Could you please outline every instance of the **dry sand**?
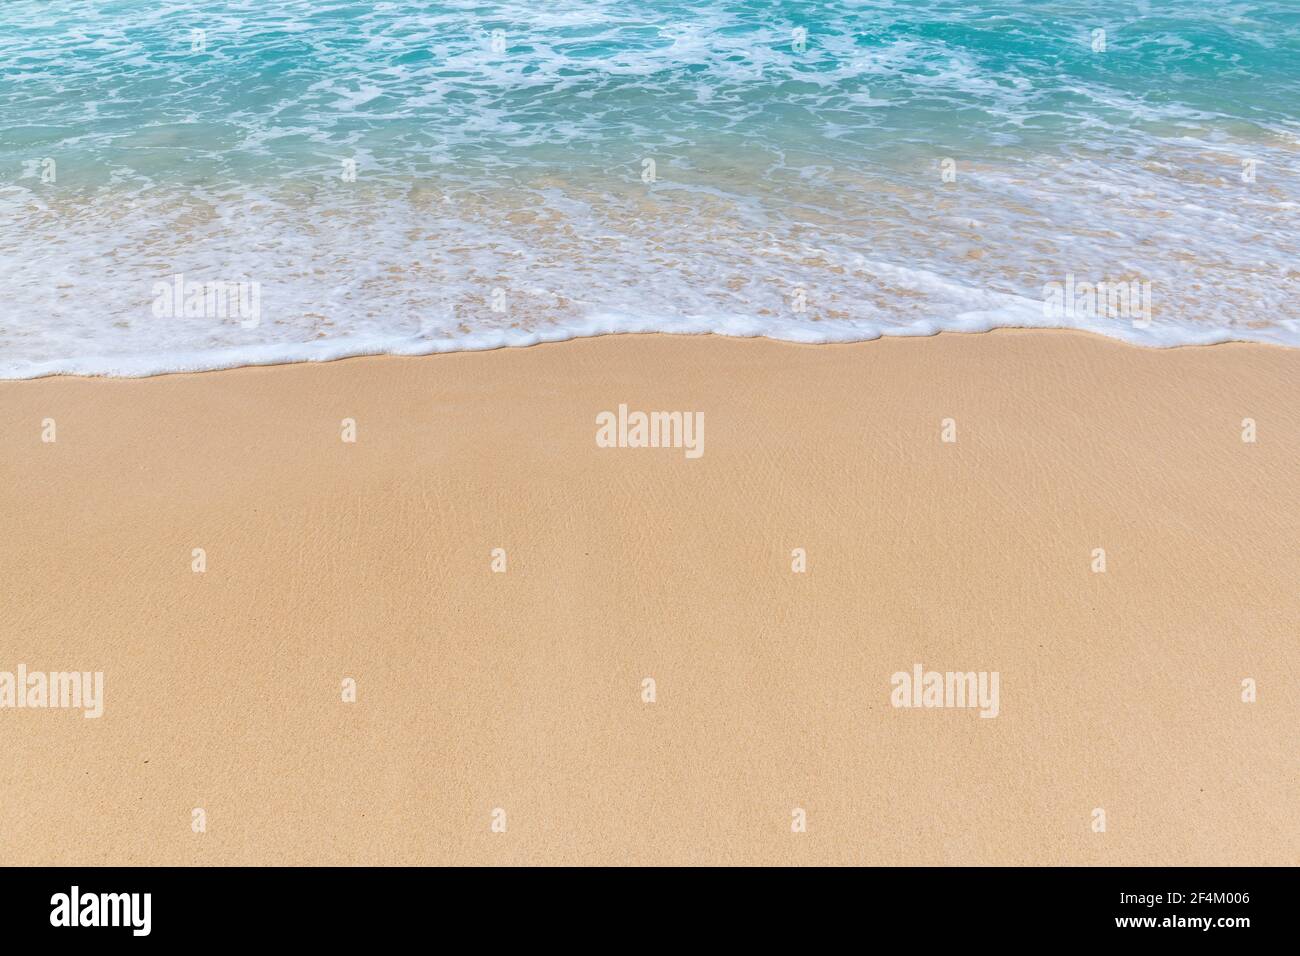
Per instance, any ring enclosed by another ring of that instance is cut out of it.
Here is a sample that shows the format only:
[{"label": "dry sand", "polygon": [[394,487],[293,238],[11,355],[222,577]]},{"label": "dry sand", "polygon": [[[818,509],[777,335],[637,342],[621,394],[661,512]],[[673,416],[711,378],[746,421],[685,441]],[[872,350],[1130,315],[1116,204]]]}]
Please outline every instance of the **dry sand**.
[{"label": "dry sand", "polygon": [[[0,860],[7,864],[606,863],[1294,864],[1300,861],[1299,530],[1300,351],[1241,345],[1149,351],[1078,333],[1004,332],[808,347],[710,337],[622,336],[487,353],[365,359],[130,380],[53,379],[0,383],[0,669],[104,671],[104,716],[52,709],[0,709]],[[891,675],[920,662],[928,669],[999,672],[1001,713],[891,707]],[[595,415],[618,407],[703,411],[706,451],[596,448]],[[791,549],[807,549],[807,573],[791,572]],[[957,443],[940,441],[941,419],[956,420]],[[356,419],[357,442],[341,441],[341,419]],[[1258,441],[1242,442],[1242,418],[1257,421]],[[807,832],[792,833],[792,809],[806,810]],[[1242,679],[1257,681],[1258,701],[1242,702]],[[507,550],[507,572],[489,569],[496,547]],[[1107,571],[1092,572],[1093,548],[1106,549]],[[494,807],[506,810],[506,833],[491,831]],[[192,571],[192,549],[206,549],[207,571]],[[656,680],[657,701],[642,702],[643,678]],[[1106,832],[1093,832],[1094,807],[1106,810]],[[56,442],[40,440],[45,419],[56,420]],[[357,681],[356,703],[341,700],[347,677]],[[192,829],[193,809],[206,811],[206,833]]]}]

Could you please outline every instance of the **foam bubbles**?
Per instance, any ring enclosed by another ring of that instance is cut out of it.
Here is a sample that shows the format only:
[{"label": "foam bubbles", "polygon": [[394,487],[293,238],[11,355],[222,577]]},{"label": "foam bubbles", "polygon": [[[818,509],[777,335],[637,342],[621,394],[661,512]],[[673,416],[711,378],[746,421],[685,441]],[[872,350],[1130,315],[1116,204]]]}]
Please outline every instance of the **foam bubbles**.
[{"label": "foam bubbles", "polygon": [[[632,4],[626,0],[561,0],[545,4],[262,2],[137,4],[97,17],[92,6],[10,0],[0,38],[11,81],[0,87],[0,221],[0,378],[66,373],[132,375],[387,352],[403,354],[508,346],[620,331],[708,332],[820,343],[1002,327],[1071,326],[1154,347],[1241,339],[1299,346],[1300,193],[1294,174],[1300,137],[1289,66],[1300,40],[1284,6],[1270,0],[1242,3],[1228,25],[1210,4],[1188,3],[1146,19],[1120,2],[1097,4],[1090,15],[1108,25],[1108,53],[1096,56],[1069,5],[1012,2]],[[255,325],[225,314],[156,314],[155,287],[179,274],[194,282],[257,282],[261,315]],[[1045,287],[1066,281],[1141,283],[1150,288],[1151,322],[1101,313],[1044,314]],[[30,164],[47,156],[58,161],[58,184],[44,183]],[[644,159],[654,159],[658,181],[641,181]],[[202,25],[205,48],[193,51],[190,30]],[[807,49],[793,48],[794,28],[807,29]],[[355,164],[356,182],[340,177],[343,162]]]}]

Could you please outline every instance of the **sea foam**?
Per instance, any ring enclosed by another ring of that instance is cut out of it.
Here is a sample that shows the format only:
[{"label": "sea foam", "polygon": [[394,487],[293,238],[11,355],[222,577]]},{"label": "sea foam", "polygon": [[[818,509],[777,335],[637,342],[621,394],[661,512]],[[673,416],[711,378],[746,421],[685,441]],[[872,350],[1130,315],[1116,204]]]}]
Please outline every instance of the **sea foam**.
[{"label": "sea foam", "polygon": [[[1300,308],[1296,303],[1300,194],[1293,172],[1300,143],[1291,72],[1300,32],[1281,2],[1243,2],[1226,21],[1212,3],[1098,3],[1085,23],[1029,3],[672,3],[558,1],[544,5],[392,2],[373,6],[340,2],[121,4],[110,10],[12,0],[0,29],[0,55],[9,66],[0,95],[0,291],[0,378],[64,374],[138,375],[382,353],[407,354],[513,346],[617,332],[712,333],[814,343],[1012,327],[1071,327],[1155,347],[1241,340],[1300,346]],[[216,306],[156,301],[179,275],[192,284],[257,290],[257,319]],[[1144,290],[1150,310],[1132,315],[1093,292],[1122,283]],[[1047,306],[1065,282],[1082,293],[1067,311]],[[1094,23],[1106,24],[1099,52]]]}]

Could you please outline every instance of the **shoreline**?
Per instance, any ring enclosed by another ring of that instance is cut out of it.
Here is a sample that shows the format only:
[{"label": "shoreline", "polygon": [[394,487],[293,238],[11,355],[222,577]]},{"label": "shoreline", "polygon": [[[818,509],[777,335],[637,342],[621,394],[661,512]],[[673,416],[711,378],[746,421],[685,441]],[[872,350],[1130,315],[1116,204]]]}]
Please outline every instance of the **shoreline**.
[{"label": "shoreline", "polygon": [[[1292,815],[1299,574],[1300,350],[1249,343],[1152,349],[1077,331],[1001,329],[794,348],[779,340],[630,333],[432,357],[374,356],[128,378],[61,376],[1,381],[0,544],[0,671],[103,673],[96,720],[69,708],[0,708],[0,856],[16,864],[822,863],[1032,865],[1286,865],[1300,856]],[[701,452],[598,444],[598,415],[621,408],[702,415]],[[941,707],[924,696],[931,672],[944,684]],[[984,707],[960,706],[964,674]],[[891,702],[899,674],[916,678]]]},{"label": "shoreline", "polygon": [[715,331],[605,331],[541,339],[532,342],[508,343],[440,349],[419,352],[365,351],[328,357],[250,362],[208,368],[167,370],[128,375],[96,372],[47,372],[15,378],[0,378],[0,383],[34,381],[49,379],[121,380],[130,381],[178,375],[194,375],[250,368],[271,368],[301,365],[321,365],[359,359],[416,359],[436,356],[536,348],[609,337],[666,337],[692,339],[719,338],[741,340],[759,340],[777,345],[812,349],[859,346],[887,339],[927,339],[935,337],[1035,333],[1060,333],[1090,337],[1136,349],[1160,352],[1227,346],[1254,346],[1296,351],[1300,346],[1279,342],[1239,339],[1218,339],[1210,341],[1169,344],[1140,343],[1088,329],[1050,326],[996,326],[991,328],[974,330],[944,329],[929,332],[881,333],[873,338],[812,342],[806,342],[757,334],[733,334]]}]

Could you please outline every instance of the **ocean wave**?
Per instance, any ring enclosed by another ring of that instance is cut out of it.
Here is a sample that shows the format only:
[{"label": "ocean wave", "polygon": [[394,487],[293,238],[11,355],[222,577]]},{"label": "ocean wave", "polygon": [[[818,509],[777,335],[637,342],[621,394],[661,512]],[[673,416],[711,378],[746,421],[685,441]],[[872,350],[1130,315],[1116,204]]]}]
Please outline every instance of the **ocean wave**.
[{"label": "ocean wave", "polygon": [[[1284,3],[1096,3],[1082,19],[1071,4],[1010,2],[665,3],[648,8],[621,0],[514,3],[184,1],[162,8],[135,0],[99,5],[10,0],[0,27],[0,169],[0,290],[0,378],[65,373],[130,375],[364,354],[500,347],[617,331],[713,332],[815,343],[1010,326],[1075,326],[1151,347],[1235,340],[1300,345],[1296,296],[1300,201],[1294,173],[1300,138],[1292,85],[1300,28]],[[157,301],[178,281],[257,289],[258,317]],[[1095,294],[1123,283],[1138,292],[1142,315]],[[1047,299],[1064,284],[1085,294],[1054,314]]]}]

